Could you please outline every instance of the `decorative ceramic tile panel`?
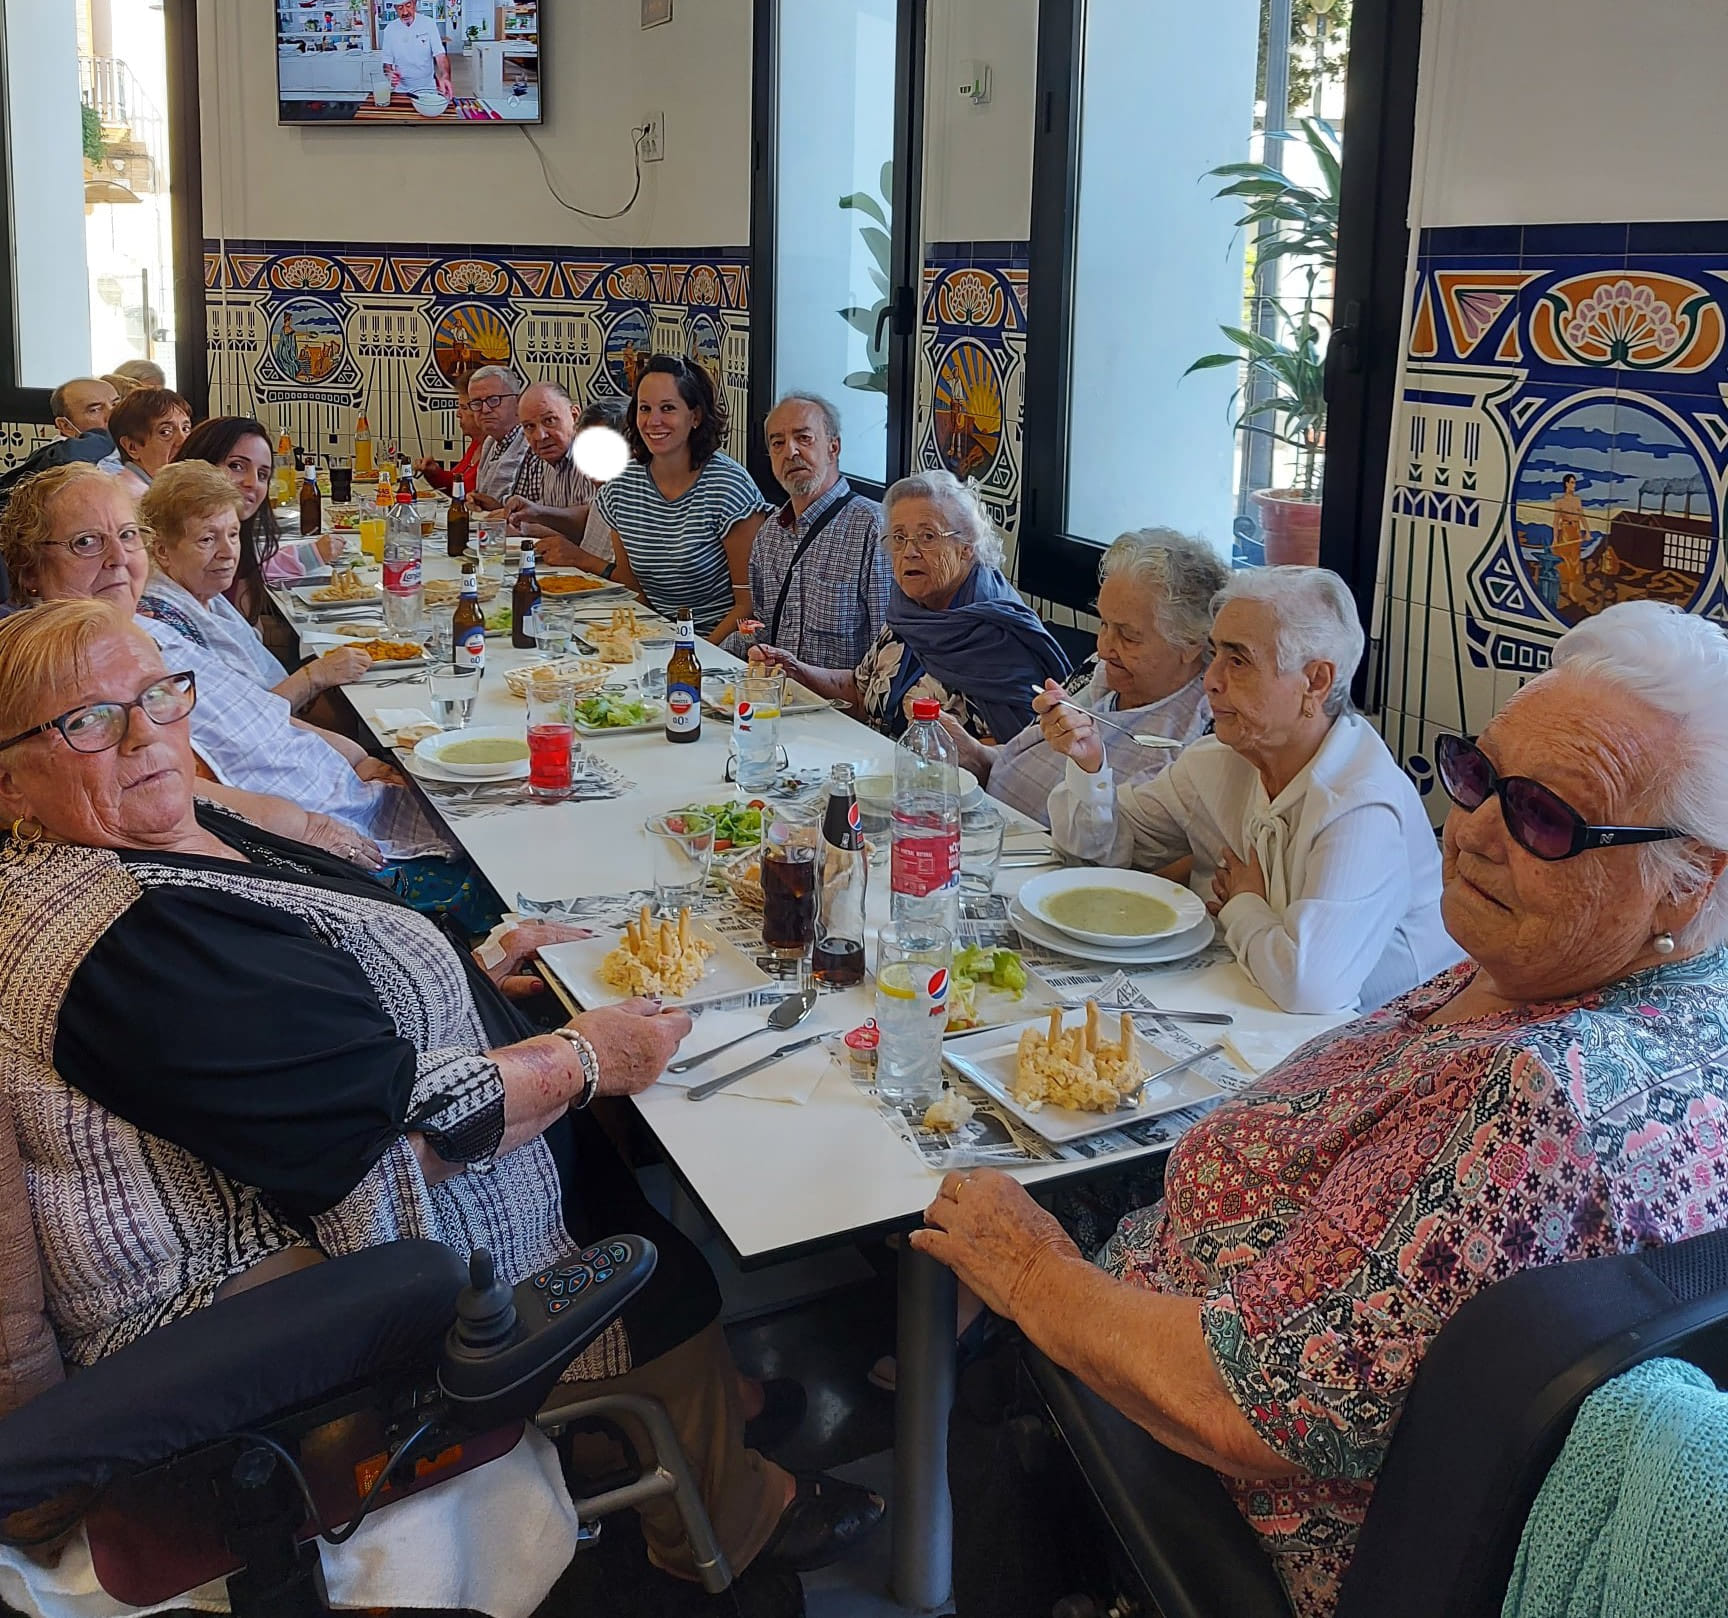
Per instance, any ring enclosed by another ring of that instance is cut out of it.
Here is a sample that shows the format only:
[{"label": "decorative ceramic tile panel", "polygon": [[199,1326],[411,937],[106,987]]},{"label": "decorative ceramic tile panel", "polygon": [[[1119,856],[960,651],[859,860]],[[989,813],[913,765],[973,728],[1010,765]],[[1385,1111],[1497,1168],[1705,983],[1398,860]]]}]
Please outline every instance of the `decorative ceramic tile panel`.
[{"label": "decorative ceramic tile panel", "polygon": [[582,403],[599,394],[627,394],[645,355],[665,350],[702,359],[724,390],[731,416],[727,449],[741,459],[748,432],[748,268],[745,248],[616,252],[586,249],[229,242],[225,258],[215,243],[206,243],[205,267],[212,413],[256,415],[318,453],[349,454],[355,416],[364,409],[377,444],[395,443],[414,456],[459,450],[453,381],[483,364],[510,363],[528,380],[558,380]]},{"label": "decorative ceramic tile panel", "polygon": [[1444,728],[1476,732],[1523,680],[1546,667],[1552,643],[1567,627],[1617,601],[1652,597],[1728,624],[1722,541],[1728,455],[1728,224],[1462,228],[1423,233],[1389,474],[1389,536],[1382,587],[1382,729],[1439,818],[1445,807],[1430,764],[1433,735]]},{"label": "decorative ceramic tile panel", "polygon": [[36,450],[59,436],[57,429],[50,425],[26,422],[0,422],[0,472],[8,470],[26,460]]},{"label": "decorative ceramic tile panel", "polygon": [[1020,515],[1022,476],[1022,442],[1029,248],[1024,242],[929,244],[924,269],[915,444],[919,465],[944,468],[977,483],[985,507],[1007,538],[1011,568]]}]

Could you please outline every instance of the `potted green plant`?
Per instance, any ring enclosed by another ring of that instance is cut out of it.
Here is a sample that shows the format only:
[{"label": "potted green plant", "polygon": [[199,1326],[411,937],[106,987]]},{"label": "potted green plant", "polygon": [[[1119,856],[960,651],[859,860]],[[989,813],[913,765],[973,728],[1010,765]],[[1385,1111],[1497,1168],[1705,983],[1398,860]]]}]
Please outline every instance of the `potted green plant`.
[{"label": "potted green plant", "polygon": [[837,311],[840,317],[863,337],[870,369],[848,373],[842,385],[861,391],[887,393],[889,369],[886,330],[889,305],[891,250],[889,215],[891,208],[893,164],[887,161],[880,171],[880,200],[860,190],[839,198],[839,209],[863,215],[858,230],[872,260],[869,272],[879,296],[871,306],[853,305]]},{"label": "potted green plant", "polygon": [[1331,322],[1318,306],[1317,292],[1323,275],[1329,285],[1336,262],[1339,205],[1340,147],[1336,129],[1321,120],[1304,119],[1298,131],[1281,138],[1300,138],[1315,158],[1319,183],[1306,185],[1264,163],[1232,163],[1209,172],[1207,177],[1226,181],[1215,197],[1242,203],[1238,227],[1257,231],[1256,281],[1282,260],[1294,260],[1304,287],[1298,304],[1264,293],[1256,301],[1269,317],[1261,330],[1221,327],[1232,350],[1201,356],[1185,373],[1241,366],[1243,378],[1233,397],[1233,426],[1244,433],[1262,433],[1296,450],[1296,482],[1289,487],[1258,489],[1249,494],[1264,539],[1267,564],[1317,564],[1326,413],[1324,363]]}]

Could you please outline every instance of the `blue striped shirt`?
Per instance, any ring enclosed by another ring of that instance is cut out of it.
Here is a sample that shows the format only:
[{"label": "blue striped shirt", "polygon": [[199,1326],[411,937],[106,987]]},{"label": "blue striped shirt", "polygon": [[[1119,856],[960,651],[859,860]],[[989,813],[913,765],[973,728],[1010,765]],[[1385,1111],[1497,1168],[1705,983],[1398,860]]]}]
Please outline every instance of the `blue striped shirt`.
[{"label": "blue striped shirt", "polygon": [[630,567],[649,606],[663,616],[675,618],[680,608],[691,608],[698,633],[709,633],[733,610],[734,592],[723,541],[737,521],[767,508],[759,489],[744,467],[719,451],[703,467],[694,485],[675,500],[666,500],[644,464],[636,461],[598,493],[597,508],[621,541]]}]

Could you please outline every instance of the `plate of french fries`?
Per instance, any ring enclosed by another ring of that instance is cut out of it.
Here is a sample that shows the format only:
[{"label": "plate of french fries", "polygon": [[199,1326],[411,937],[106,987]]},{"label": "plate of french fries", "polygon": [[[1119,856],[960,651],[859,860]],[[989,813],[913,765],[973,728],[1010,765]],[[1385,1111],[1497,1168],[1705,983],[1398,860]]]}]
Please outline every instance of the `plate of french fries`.
[{"label": "plate of french fries", "polygon": [[582,1007],[590,1009],[639,997],[654,997],[684,1006],[701,1005],[747,995],[769,985],[771,980],[751,959],[685,908],[675,916],[655,916],[647,905],[620,930],[609,930],[601,936],[544,947],[538,956]]},{"label": "plate of french fries", "polygon": [[1151,1077],[1182,1058],[1161,1048],[1135,1025],[1131,1015],[1088,1002],[1084,1011],[1067,1013],[1056,1007],[1039,1018],[945,1041],[944,1059],[1044,1139],[1062,1143],[1191,1106],[1224,1094],[1223,1088],[1191,1068],[1162,1079]]}]

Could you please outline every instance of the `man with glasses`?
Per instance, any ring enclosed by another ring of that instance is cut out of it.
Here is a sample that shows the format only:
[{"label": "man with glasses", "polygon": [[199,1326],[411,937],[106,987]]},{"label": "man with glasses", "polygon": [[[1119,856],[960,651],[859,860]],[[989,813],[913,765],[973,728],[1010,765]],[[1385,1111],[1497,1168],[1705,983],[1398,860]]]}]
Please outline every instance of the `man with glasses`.
[{"label": "man with glasses", "polygon": [[527,449],[518,418],[519,379],[506,367],[490,365],[477,369],[469,379],[468,398],[470,409],[484,437],[477,468],[475,489],[470,496],[470,503],[485,511],[499,510],[511,494]]}]

